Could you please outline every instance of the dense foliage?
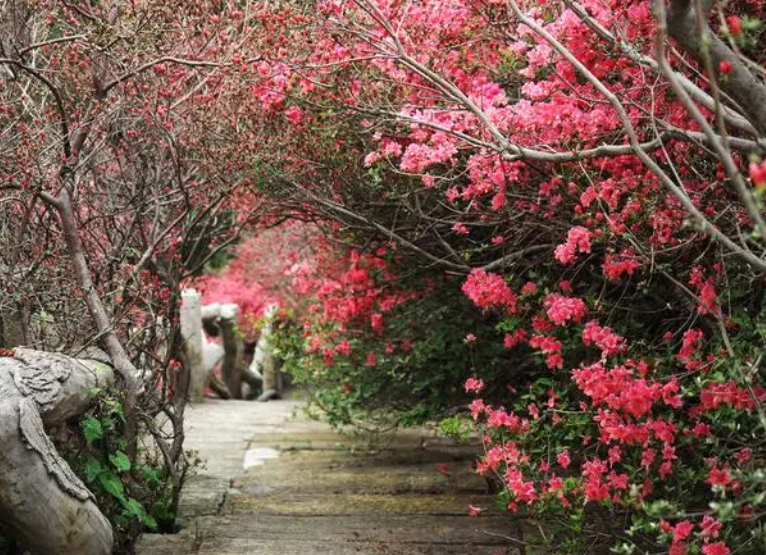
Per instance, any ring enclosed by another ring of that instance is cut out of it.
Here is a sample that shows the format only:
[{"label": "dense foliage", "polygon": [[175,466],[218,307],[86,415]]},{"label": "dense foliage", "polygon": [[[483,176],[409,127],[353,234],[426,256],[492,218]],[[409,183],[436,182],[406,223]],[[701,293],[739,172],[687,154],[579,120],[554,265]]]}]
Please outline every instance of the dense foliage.
[{"label": "dense foliage", "polygon": [[176,503],[173,481],[167,477],[168,470],[162,460],[159,452],[147,450],[139,461],[131,461],[127,454],[128,440],[125,434],[125,419],[121,398],[110,391],[100,391],[98,395],[98,402],[78,421],[78,429],[72,429],[59,448],[74,471],[82,477],[95,496],[99,505],[110,518],[119,542],[115,549],[119,552],[130,552],[133,541],[144,530],[170,532],[175,531]]},{"label": "dense foliage", "polygon": [[[352,248],[345,270],[321,273],[310,290],[316,301],[302,314],[303,342],[312,363],[299,371],[320,387],[319,399],[336,416],[364,409],[401,409],[402,392],[439,387],[440,405],[426,395],[405,397],[416,405],[403,416],[442,416],[454,399],[441,378],[470,372],[463,388],[475,397],[469,409],[487,445],[478,471],[498,477],[507,509],[546,517],[546,543],[564,553],[605,549],[717,554],[762,552],[764,391],[761,381],[764,282],[761,136],[764,88],[743,57],[760,62],[759,3],[654,2],[416,2],[336,0],[300,11],[283,5],[264,27],[280,37],[252,89],[264,114],[283,114],[294,126],[283,136],[278,157],[265,148],[254,166],[264,177],[263,190],[321,220],[336,221],[334,236]],[[471,317],[457,300],[456,280],[477,313]]]},{"label": "dense foliage", "polygon": [[[0,153],[4,201],[3,237],[21,237],[0,265],[12,292],[33,288],[38,308],[25,307],[20,293],[4,305],[48,319],[76,287],[52,296],[50,283],[60,278],[61,245],[48,232],[58,190],[73,196],[83,241],[123,340],[133,341],[129,325],[156,319],[180,286],[262,213],[269,232],[239,247],[239,259],[226,272],[203,283],[210,299],[245,303],[255,322],[264,305],[278,300],[285,308],[280,351],[299,380],[312,383],[318,401],[338,424],[369,419],[409,423],[450,416],[463,405],[485,441],[478,470],[498,481],[503,507],[545,518],[545,544],[560,553],[592,552],[757,553],[764,551],[764,403],[763,367],[766,223],[764,219],[766,109],[760,0],[602,0],[326,0],[310,2],[196,3],[139,2],[123,8],[121,32],[101,5],[89,11],[48,1],[43,35],[4,60],[2,128],[17,128]],[[68,132],[50,125],[49,118],[90,131],[84,147],[72,153]],[[173,384],[170,354],[154,369],[154,384]],[[94,85],[72,77],[79,67],[96,68]],[[38,50],[46,54],[30,62],[17,52]],[[32,261],[28,272],[16,270],[21,259]]]},{"label": "dense foliage", "polygon": [[[90,429],[101,421],[103,437],[89,439],[84,446],[76,434],[65,434],[61,450],[73,449],[77,454],[72,461],[114,524],[120,551],[130,552],[130,542],[143,527],[167,529],[173,519],[182,482],[190,462],[183,449],[183,422],[189,371],[182,358],[177,306],[183,280],[199,274],[256,219],[261,209],[246,181],[230,179],[229,160],[219,151],[229,143],[217,135],[217,118],[207,107],[198,108],[194,95],[203,87],[209,91],[221,84],[231,65],[229,57],[243,38],[242,32],[228,32],[209,21],[210,5],[156,1],[87,3],[13,0],[0,3],[0,242],[0,348],[22,345],[77,355],[94,343],[107,351],[120,378],[120,414],[86,419]],[[220,57],[208,52],[201,63],[198,55],[213,34],[220,32]]]}]

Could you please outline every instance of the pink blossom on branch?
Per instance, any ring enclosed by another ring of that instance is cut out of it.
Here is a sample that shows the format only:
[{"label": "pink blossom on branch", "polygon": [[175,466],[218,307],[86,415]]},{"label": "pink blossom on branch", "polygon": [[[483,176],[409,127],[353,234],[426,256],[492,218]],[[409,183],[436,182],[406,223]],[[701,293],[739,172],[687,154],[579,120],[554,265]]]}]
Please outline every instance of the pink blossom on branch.
[{"label": "pink blossom on branch", "polygon": [[480,393],[485,387],[483,380],[475,378],[468,378],[465,383],[464,386],[466,392]]},{"label": "pink blossom on branch", "polygon": [[591,240],[593,235],[591,231],[581,226],[573,226],[568,233],[566,242],[556,247],[554,255],[556,259],[563,264],[570,264],[576,260],[577,254],[587,254],[591,252]]},{"label": "pink blossom on branch", "polygon": [[462,290],[470,300],[480,308],[484,310],[496,307],[503,307],[510,313],[516,312],[516,307],[517,297],[505,281],[500,275],[487,272],[481,269],[473,269],[462,287]]},{"label": "pink blossom on branch", "polygon": [[548,318],[558,326],[563,326],[569,322],[578,323],[587,313],[587,308],[584,302],[580,298],[569,297],[555,293],[547,295],[543,302]]},{"label": "pink blossom on branch", "polygon": [[601,350],[603,358],[607,358],[621,353],[627,351],[627,343],[625,339],[617,334],[610,327],[603,327],[593,320],[587,323],[584,328],[582,334],[583,344],[587,346],[594,345]]}]

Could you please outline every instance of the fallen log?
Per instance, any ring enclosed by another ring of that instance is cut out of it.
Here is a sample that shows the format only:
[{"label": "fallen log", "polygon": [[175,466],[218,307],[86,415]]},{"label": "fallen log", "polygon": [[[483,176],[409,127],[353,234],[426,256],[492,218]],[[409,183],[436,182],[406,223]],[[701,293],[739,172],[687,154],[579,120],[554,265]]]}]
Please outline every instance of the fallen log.
[{"label": "fallen log", "polygon": [[97,506],[92,494],[61,457],[46,434],[45,427],[54,427],[86,411],[92,401],[93,391],[113,382],[114,374],[104,355],[91,354],[92,358],[76,359],[62,355],[18,348],[9,356],[0,357],[0,494],[0,518],[9,534],[32,555],[110,555],[113,547],[113,532],[110,524]]}]

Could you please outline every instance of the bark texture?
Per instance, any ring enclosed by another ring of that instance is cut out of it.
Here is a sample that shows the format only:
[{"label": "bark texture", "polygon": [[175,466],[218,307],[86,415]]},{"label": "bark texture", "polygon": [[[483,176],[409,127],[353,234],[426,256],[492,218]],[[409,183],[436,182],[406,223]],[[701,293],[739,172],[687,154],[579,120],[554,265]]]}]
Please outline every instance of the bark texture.
[{"label": "bark texture", "polygon": [[[766,135],[766,88],[740,60],[739,56],[709,27],[708,18],[710,11],[716,2],[712,0],[673,0],[670,4],[667,16],[668,33],[679,43],[682,48],[697,60],[702,68],[706,68],[706,56],[709,56],[713,68],[717,71],[723,61],[729,62],[731,69],[723,80],[719,74],[719,85],[740,107],[749,120],[761,135]],[[703,10],[701,14],[696,13],[698,9]]]},{"label": "bark texture", "polygon": [[0,357],[0,441],[3,447],[0,451],[0,518],[13,537],[33,555],[108,555],[112,552],[113,536],[110,524],[97,507],[91,493],[60,456],[45,432],[45,427],[57,425],[85,411],[91,402],[91,391],[112,382],[114,378],[112,368],[101,359],[80,359],[18,348],[14,357]]}]

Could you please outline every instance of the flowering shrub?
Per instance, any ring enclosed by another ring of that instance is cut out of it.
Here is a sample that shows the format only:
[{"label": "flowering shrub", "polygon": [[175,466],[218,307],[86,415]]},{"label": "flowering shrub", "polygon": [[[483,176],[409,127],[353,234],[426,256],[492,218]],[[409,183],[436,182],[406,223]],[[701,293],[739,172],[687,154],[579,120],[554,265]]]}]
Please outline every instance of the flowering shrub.
[{"label": "flowering shrub", "polygon": [[[493,334],[492,322],[482,318],[460,294],[459,281],[436,276],[409,281],[406,293],[391,286],[391,271],[397,266],[394,253],[380,248],[376,257],[332,249],[323,253],[310,273],[296,275],[292,284],[303,296],[301,302],[292,302],[282,315],[275,333],[276,354],[285,361],[283,370],[290,372],[297,383],[310,385],[313,399],[331,423],[367,425],[372,422],[381,426],[418,424],[453,412],[466,402],[463,382],[480,367],[484,376],[493,377],[497,387],[509,376],[510,365],[502,345],[486,344],[485,339]],[[473,322],[471,336],[467,337],[462,326],[456,326],[455,322]]]},{"label": "flowering shrub", "polygon": [[[763,418],[762,405],[766,390],[747,376],[756,367],[740,368],[734,359],[750,351],[750,333],[732,345],[733,352],[720,352],[724,345],[700,330],[691,330],[674,340],[672,332],[662,347],[650,344],[645,325],[639,335],[644,341],[632,342],[594,320],[579,322],[573,319],[556,326],[557,311],[551,314],[551,294],[519,305],[536,327],[548,325],[545,339],[516,343],[517,357],[543,357],[551,370],[534,377],[520,389],[511,404],[488,402],[474,376],[465,382],[466,390],[473,393],[472,416],[484,437],[485,453],[479,464],[479,473],[495,476],[502,485],[504,504],[513,512],[524,510],[550,522],[561,521],[562,527],[548,526],[549,540],[570,552],[585,547],[571,536],[571,530],[604,532],[591,522],[595,506],[620,526],[610,526],[611,545],[620,551],[668,547],[670,553],[728,553],[736,545],[756,546],[762,538],[757,516],[764,499],[757,449],[753,450]],[[505,318],[503,326],[516,327],[518,321]],[[553,365],[547,360],[553,351],[560,357]]]},{"label": "flowering shrub", "polygon": [[[316,363],[312,379],[369,407],[397,406],[396,388],[369,387],[374,375],[389,386],[405,373],[428,384],[435,373],[462,378],[464,390],[474,397],[469,409],[486,443],[479,471],[497,478],[504,507],[545,518],[546,539],[563,553],[592,552],[595,538],[617,551],[721,554],[762,552],[764,491],[762,485],[763,386],[760,378],[764,291],[763,150],[754,139],[766,133],[766,122],[756,105],[766,105],[766,89],[738,54],[763,62],[762,39],[754,29],[764,10],[763,2],[605,1],[327,0],[318,4],[319,14],[285,8],[280,17],[301,18],[300,33],[285,25],[282,51],[265,60],[256,92],[265,111],[300,105],[300,141],[287,140],[301,154],[297,179],[294,159],[275,170],[295,201],[316,217],[339,223],[340,236],[359,252],[344,280],[336,277],[308,290],[319,300],[305,333]],[[416,337],[405,334],[412,317],[431,323],[417,307],[447,301],[445,329],[430,325]],[[432,348],[421,366],[399,352],[391,332]],[[433,363],[446,345],[460,347],[462,373]],[[397,258],[382,265],[370,257],[381,244],[396,245]],[[454,298],[457,278],[463,294],[476,310],[473,315]],[[386,311],[380,301],[388,295],[398,300]]]},{"label": "flowering shrub", "polygon": [[317,228],[300,222],[290,222],[279,226],[259,230],[233,249],[233,258],[221,269],[187,281],[185,285],[197,288],[202,294],[203,303],[236,303],[239,308],[239,329],[247,340],[256,340],[260,331],[261,320],[266,308],[273,304],[288,307],[296,306],[298,289],[292,285],[304,275],[313,271],[311,267],[315,262],[316,250],[323,248]]}]

